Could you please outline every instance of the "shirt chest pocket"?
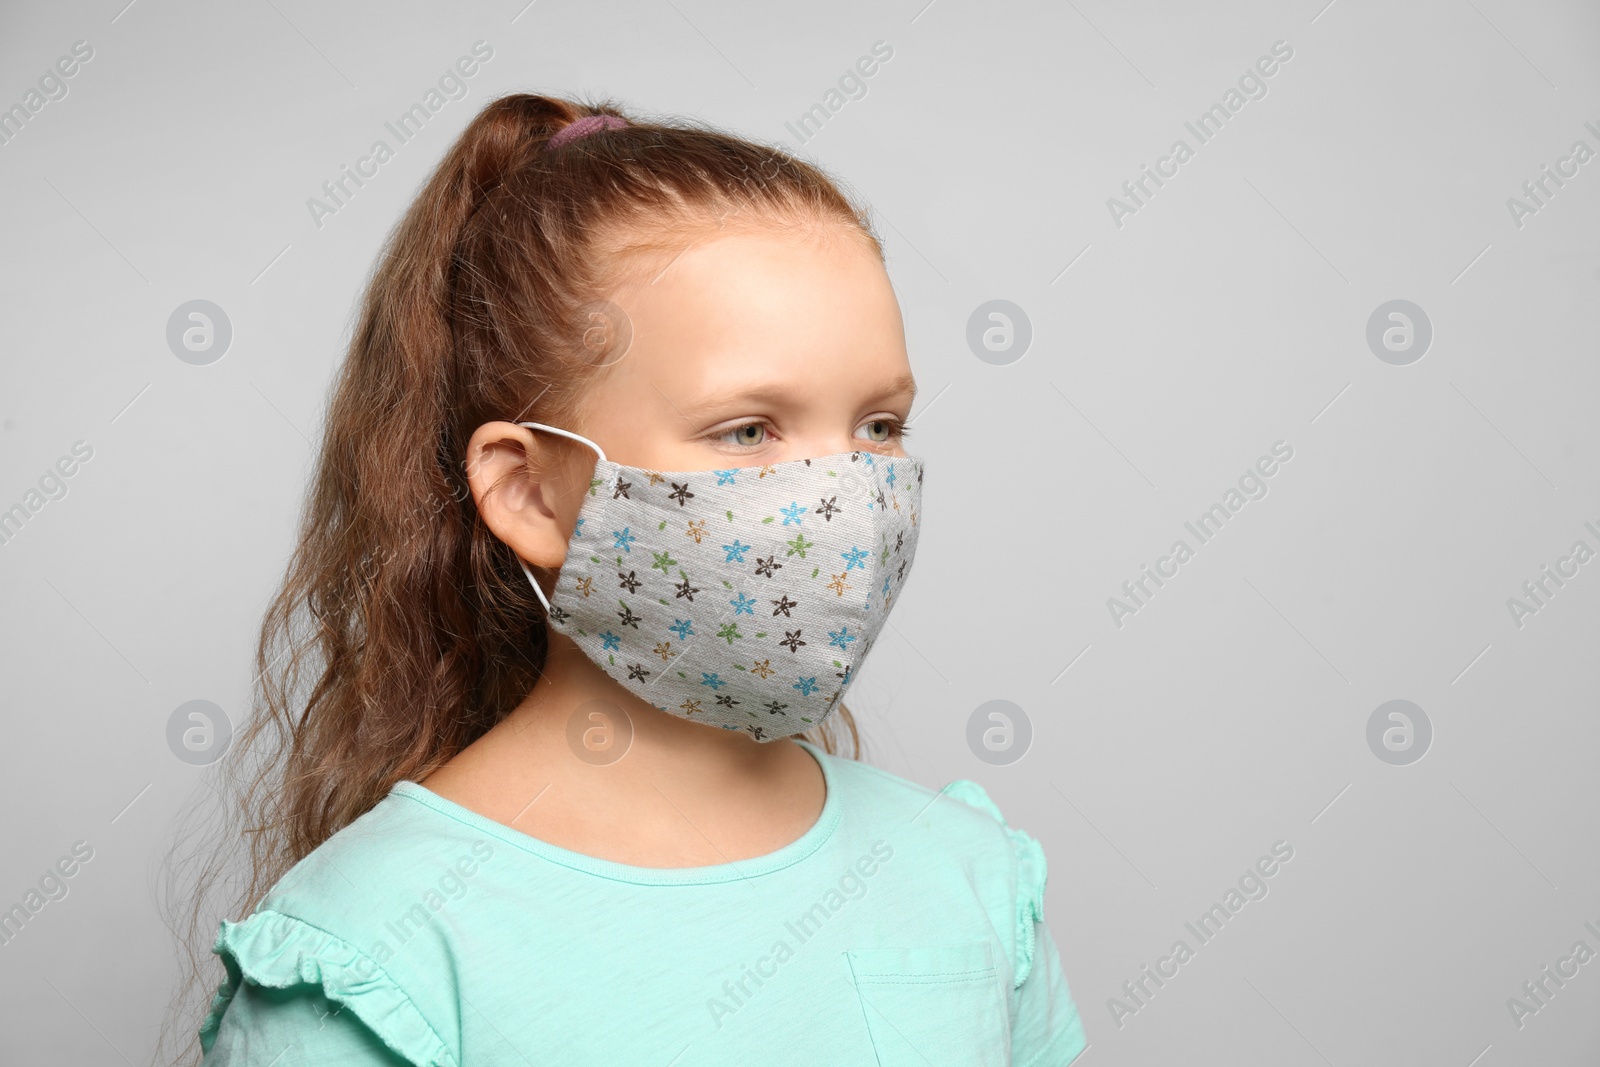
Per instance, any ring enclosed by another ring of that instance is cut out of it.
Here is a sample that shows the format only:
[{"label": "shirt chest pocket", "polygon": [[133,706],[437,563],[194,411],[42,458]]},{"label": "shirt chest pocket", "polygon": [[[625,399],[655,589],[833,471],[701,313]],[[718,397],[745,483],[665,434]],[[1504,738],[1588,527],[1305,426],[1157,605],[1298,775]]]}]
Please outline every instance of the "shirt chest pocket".
[{"label": "shirt chest pocket", "polygon": [[967,1067],[1004,1067],[1010,1063],[1010,1031],[1007,998],[989,940],[947,945],[848,949],[846,955],[879,1067],[927,1067],[931,1064]]}]

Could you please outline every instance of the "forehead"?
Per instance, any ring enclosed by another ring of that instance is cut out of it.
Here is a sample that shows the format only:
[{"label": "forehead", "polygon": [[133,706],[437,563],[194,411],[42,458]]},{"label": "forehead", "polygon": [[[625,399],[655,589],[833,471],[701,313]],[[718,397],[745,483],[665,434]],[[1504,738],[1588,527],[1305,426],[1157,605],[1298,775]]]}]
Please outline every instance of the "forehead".
[{"label": "forehead", "polygon": [[629,316],[633,339],[628,355],[611,369],[618,377],[644,374],[687,391],[721,390],[734,383],[846,374],[850,372],[900,374],[908,370],[900,309],[882,262],[872,244],[837,227],[832,234],[769,232],[716,234],[688,240],[676,253],[652,255],[654,270],[643,270],[610,298]]},{"label": "forehead", "polygon": [[795,314],[814,306],[813,301],[824,295],[857,311],[893,292],[876,247],[857,231],[836,225],[811,224],[804,227],[741,229],[727,227],[654,243],[647,254],[636,257],[613,300],[646,316],[686,304],[717,313],[716,321],[732,316]]}]

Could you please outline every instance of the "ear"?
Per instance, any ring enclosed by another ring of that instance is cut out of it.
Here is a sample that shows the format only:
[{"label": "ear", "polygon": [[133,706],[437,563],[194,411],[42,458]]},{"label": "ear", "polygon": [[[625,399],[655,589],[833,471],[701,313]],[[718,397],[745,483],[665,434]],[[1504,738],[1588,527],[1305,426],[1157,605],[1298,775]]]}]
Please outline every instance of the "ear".
[{"label": "ear", "polygon": [[467,480],[479,512],[491,532],[531,566],[555,570],[561,567],[593,470],[593,456],[587,461],[570,449],[515,423],[499,421],[480,425],[468,442],[466,461]]}]

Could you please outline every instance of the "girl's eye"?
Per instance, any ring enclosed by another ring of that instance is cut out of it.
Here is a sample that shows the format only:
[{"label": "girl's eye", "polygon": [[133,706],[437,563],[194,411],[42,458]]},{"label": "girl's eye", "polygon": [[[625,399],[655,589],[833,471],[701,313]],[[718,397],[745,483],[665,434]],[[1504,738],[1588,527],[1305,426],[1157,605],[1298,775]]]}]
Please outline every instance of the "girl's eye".
[{"label": "girl's eye", "polygon": [[716,436],[717,440],[741,446],[754,446],[764,443],[766,436],[765,425],[759,422],[753,422],[721,433]]},{"label": "girl's eye", "polygon": [[884,419],[868,421],[862,427],[868,440],[878,443],[887,443],[902,435],[903,429],[896,421]]}]

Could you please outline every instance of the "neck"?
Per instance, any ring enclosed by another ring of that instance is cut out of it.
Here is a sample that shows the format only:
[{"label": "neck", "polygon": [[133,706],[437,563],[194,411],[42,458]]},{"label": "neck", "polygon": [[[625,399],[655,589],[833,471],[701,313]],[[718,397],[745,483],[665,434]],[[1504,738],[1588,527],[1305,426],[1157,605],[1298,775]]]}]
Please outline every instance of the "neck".
[{"label": "neck", "polygon": [[449,799],[523,832],[577,852],[641,866],[702,866],[770,853],[800,837],[819,817],[826,798],[825,781],[815,761],[793,743],[755,741],[748,733],[696,722],[658,710],[609,677],[564,636],[554,633],[546,670],[518,708],[424,782]]},{"label": "neck", "polygon": [[501,733],[547,776],[595,778],[600,770],[609,786],[628,791],[650,791],[650,780],[666,783],[766,774],[773,765],[791,757],[791,745],[757,742],[743,731],[725,729],[659,710],[611,678],[565,635],[551,629],[549,654],[541,677],[521,703],[492,732]]}]

